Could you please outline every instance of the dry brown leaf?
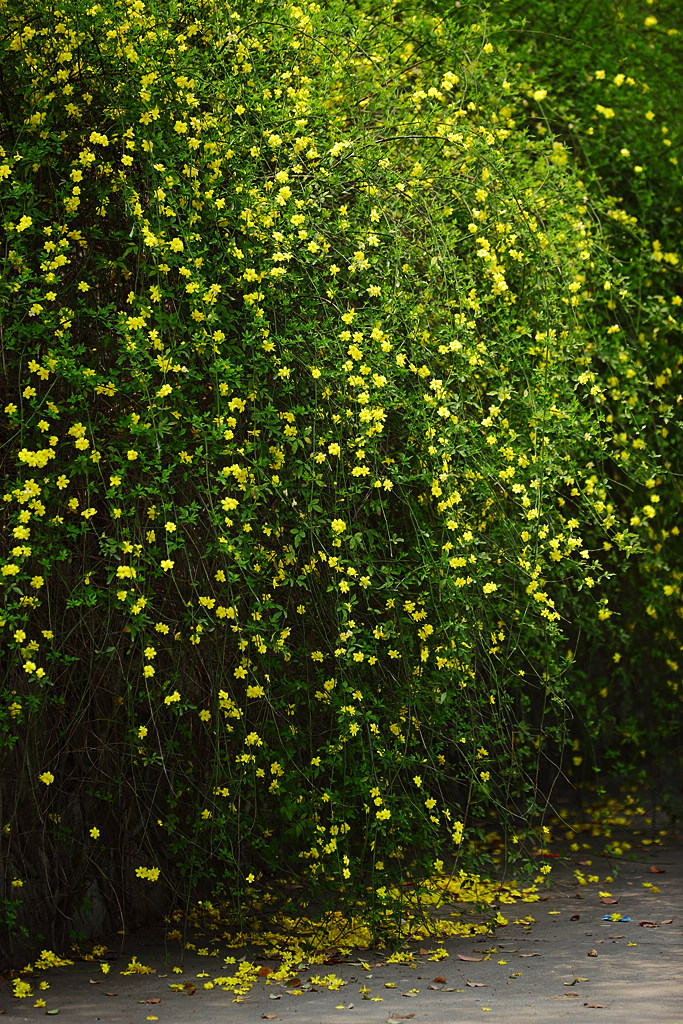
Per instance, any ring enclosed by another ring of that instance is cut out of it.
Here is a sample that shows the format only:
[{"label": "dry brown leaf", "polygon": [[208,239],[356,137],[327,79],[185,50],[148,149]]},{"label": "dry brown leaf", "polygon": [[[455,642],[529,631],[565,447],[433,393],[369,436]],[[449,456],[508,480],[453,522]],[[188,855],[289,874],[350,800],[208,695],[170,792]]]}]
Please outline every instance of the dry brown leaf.
[{"label": "dry brown leaf", "polygon": [[655,865],[650,865],[649,869],[650,873],[657,874],[662,873],[666,873],[665,869],[660,868]]},{"label": "dry brown leaf", "polygon": [[585,1003],[584,1005],[589,1008],[607,1008],[607,1004],[601,1004]]},{"label": "dry brown leaf", "polygon": [[663,926],[665,924],[669,924],[673,923],[674,919],[672,918],[673,919],[669,919],[663,920],[660,922]]},{"label": "dry brown leaf", "polygon": [[272,968],[263,965],[259,967],[259,968],[257,973],[259,977],[265,977],[272,973],[274,973]]},{"label": "dry brown leaf", "polygon": [[285,986],[292,988],[300,987],[302,983],[300,977],[293,977],[285,981]]},{"label": "dry brown leaf", "polygon": [[460,954],[456,954],[457,958],[462,961],[467,962],[481,962],[483,959],[483,957],[478,957],[468,956]]},{"label": "dry brown leaf", "polygon": [[615,898],[605,897],[600,898],[600,903],[604,905],[614,905],[618,904],[619,900]]},{"label": "dry brown leaf", "polygon": [[639,922],[640,926],[649,928],[653,928],[660,927],[658,923],[652,921],[648,921],[644,920]]},{"label": "dry brown leaf", "polygon": [[423,956],[428,955],[430,951],[429,950],[424,948],[420,948],[419,951],[419,955]]},{"label": "dry brown leaf", "polygon": [[529,953],[524,953],[520,954],[520,958],[528,958],[533,957],[542,956],[542,954],[538,952],[531,952]]},{"label": "dry brown leaf", "polygon": [[579,914],[575,914],[570,917],[570,921],[576,921],[580,920],[580,916]]},{"label": "dry brown leaf", "polygon": [[266,1019],[270,1020],[277,1019],[277,1014],[262,1014],[260,1019]]},{"label": "dry brown leaf", "polygon": [[432,981],[436,984],[446,984],[446,978],[442,975],[437,975]]},{"label": "dry brown leaf", "polygon": [[484,983],[470,982],[472,981],[467,980],[466,985],[473,988],[480,987],[486,987],[486,984]]},{"label": "dry brown leaf", "polygon": [[148,1004],[159,1004],[162,1000],[158,997],[154,997],[152,998],[148,998],[144,1001]]},{"label": "dry brown leaf", "polygon": [[101,984],[101,980],[98,979],[98,980],[89,979],[90,984],[94,985]]},{"label": "dry brown leaf", "polygon": [[596,957],[599,955],[597,950],[595,949],[591,949],[587,954],[587,956],[592,957]]}]

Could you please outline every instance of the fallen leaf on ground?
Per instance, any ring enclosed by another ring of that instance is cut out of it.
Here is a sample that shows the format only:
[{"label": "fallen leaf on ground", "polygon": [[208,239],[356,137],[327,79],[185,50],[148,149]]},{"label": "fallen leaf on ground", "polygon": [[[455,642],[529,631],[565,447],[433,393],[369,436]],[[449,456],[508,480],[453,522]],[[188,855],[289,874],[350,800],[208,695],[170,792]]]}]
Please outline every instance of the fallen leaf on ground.
[{"label": "fallen leaf on ground", "polygon": [[570,987],[580,982],[587,982],[589,979],[575,975],[572,981],[563,983],[565,986]]},{"label": "fallen leaf on ground", "polygon": [[659,927],[658,923],[651,921],[644,921],[639,921],[639,925],[643,927],[654,928]]},{"label": "fallen leaf on ground", "polygon": [[119,994],[118,993],[112,992],[105,992],[106,996],[115,997]]},{"label": "fallen leaf on ground", "polygon": [[596,957],[599,955],[597,950],[595,949],[591,949],[587,954],[587,956],[592,957]]},{"label": "fallen leaf on ground", "polygon": [[273,973],[273,969],[270,968],[264,965],[259,967],[258,972],[258,977],[265,977],[270,974]]},{"label": "fallen leaf on ground", "polygon": [[572,921],[576,921],[580,920],[580,916],[579,914],[575,914],[570,917],[571,922]]},{"label": "fallen leaf on ground", "polygon": [[419,951],[419,955],[423,956],[428,955],[430,951],[429,950],[424,948],[420,948]]},{"label": "fallen leaf on ground", "polygon": [[602,897],[600,900],[601,904],[606,905],[613,905],[618,904],[619,900],[614,898]]},{"label": "fallen leaf on ground", "polygon": [[661,873],[666,873],[665,869],[660,868],[655,865],[651,865],[649,868],[650,873],[656,874]]},{"label": "fallen leaf on ground", "polygon": [[153,998],[148,998],[144,1001],[148,1004],[158,1004],[162,1001],[159,997],[155,997]]},{"label": "fallen leaf on ground", "polygon": [[673,918],[671,919],[662,920],[660,923],[663,925],[666,924],[672,924],[674,919]]},{"label": "fallen leaf on ground", "polygon": [[467,980],[466,985],[473,988],[480,987],[486,987],[486,984],[484,983],[470,982],[472,981]]},{"label": "fallen leaf on ground", "polygon": [[91,979],[90,978],[89,983],[93,985],[100,984],[101,982],[101,980],[95,980]]},{"label": "fallen leaf on ground", "polygon": [[586,1003],[583,1005],[589,1008],[607,1008],[607,1004],[600,1004]]},{"label": "fallen leaf on ground", "polygon": [[478,957],[468,956],[461,954],[456,954],[457,958],[462,961],[467,962],[481,962],[483,959],[483,957]]},{"label": "fallen leaf on ground", "polygon": [[436,984],[446,984],[446,979],[443,975],[438,975],[432,980]]},{"label": "fallen leaf on ground", "polygon": [[542,954],[538,952],[531,952],[529,953],[524,953],[520,954],[520,958],[528,958],[533,957],[542,956]]},{"label": "fallen leaf on ground", "polygon": [[262,1014],[260,1019],[267,1019],[271,1020],[273,1019],[277,1019],[277,1014]]}]

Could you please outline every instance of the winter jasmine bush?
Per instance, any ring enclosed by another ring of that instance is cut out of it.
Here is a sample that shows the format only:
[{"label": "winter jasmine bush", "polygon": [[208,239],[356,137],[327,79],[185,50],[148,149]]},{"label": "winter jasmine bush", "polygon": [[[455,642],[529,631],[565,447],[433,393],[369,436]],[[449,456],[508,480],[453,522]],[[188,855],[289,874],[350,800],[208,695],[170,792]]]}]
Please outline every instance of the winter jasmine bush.
[{"label": "winter jasmine bush", "polygon": [[[630,295],[639,299],[631,314],[630,329],[645,357],[633,368],[649,380],[649,397],[639,414],[647,420],[652,410],[661,420],[648,442],[662,470],[677,473],[681,464],[680,433],[680,330],[681,282],[680,229],[683,193],[679,156],[681,142],[679,69],[683,44],[676,3],[596,3],[579,12],[542,3],[535,6],[533,19],[521,20],[526,11],[513,0],[492,31],[493,38],[509,45],[525,70],[547,85],[545,98],[528,106],[528,129],[538,135],[555,137],[565,144],[593,190],[615,197],[604,226],[611,229],[611,245]],[[576,647],[575,742],[583,749],[575,755],[583,770],[595,762],[623,772],[640,765],[668,776],[680,750],[680,583],[681,579],[680,488],[662,486],[667,477],[661,471],[649,477],[634,496],[633,524],[640,529],[646,520],[656,558],[622,560],[612,549],[611,556],[620,562],[610,585],[618,615],[611,629],[600,629]],[[634,486],[628,463],[621,462],[620,487]]]},{"label": "winter jasmine bush", "polygon": [[[584,172],[568,143],[529,126],[529,105],[545,102],[547,87],[513,59],[483,21],[458,25],[396,5],[135,2],[62,0],[57,7],[0,0],[4,22],[0,186],[3,323],[2,743],[4,912],[8,937],[28,928],[59,941],[59,920],[78,921],[94,887],[125,912],[154,886],[187,901],[220,887],[246,914],[270,878],[295,879],[349,907],[357,900],[377,933],[401,918],[393,884],[449,867],[477,868],[469,842],[494,809],[511,835],[525,831],[559,769],[572,717],[597,699],[586,685],[585,647],[619,653],[631,627],[621,620],[624,568],[646,576],[671,635],[681,575],[668,569],[661,545],[679,530],[657,518],[675,505],[669,426],[679,362],[669,357],[680,299],[642,229]],[[618,243],[623,230],[634,261],[653,267],[652,285],[635,288]],[[660,691],[664,708],[677,707],[677,677]]]}]

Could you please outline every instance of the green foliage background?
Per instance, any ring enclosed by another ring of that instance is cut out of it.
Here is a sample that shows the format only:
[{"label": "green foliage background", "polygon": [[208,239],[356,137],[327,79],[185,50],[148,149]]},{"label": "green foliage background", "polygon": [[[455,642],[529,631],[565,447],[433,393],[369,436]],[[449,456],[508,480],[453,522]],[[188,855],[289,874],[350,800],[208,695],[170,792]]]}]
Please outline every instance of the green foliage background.
[{"label": "green foliage background", "polygon": [[647,24],[639,3],[619,22],[629,42],[611,68],[594,65],[586,43],[574,47],[566,75],[546,73],[567,50],[566,36],[518,22],[514,3],[499,15],[369,3],[239,4],[63,0],[55,5],[3,0],[0,184],[3,393],[2,856],[6,956],[24,939],[58,945],[81,928],[97,895],[127,918],[147,890],[188,901],[222,890],[246,913],[263,885],[280,876],[350,905],[362,895],[369,924],[380,930],[400,916],[391,885],[454,865],[475,870],[477,829],[495,812],[512,840],[540,815],[556,776],[598,763],[617,769],[676,741],[680,709],[679,255],[680,179],[670,97],[653,94],[654,77],[674,66],[675,25]]}]

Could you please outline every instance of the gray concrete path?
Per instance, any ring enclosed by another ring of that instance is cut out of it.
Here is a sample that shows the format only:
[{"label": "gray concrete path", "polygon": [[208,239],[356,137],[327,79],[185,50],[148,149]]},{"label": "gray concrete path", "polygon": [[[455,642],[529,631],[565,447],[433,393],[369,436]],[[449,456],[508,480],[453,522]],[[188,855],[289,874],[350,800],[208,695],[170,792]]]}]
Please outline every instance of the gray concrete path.
[{"label": "gray concrete path", "polygon": [[[11,996],[11,982],[3,981],[0,991],[0,1012],[10,1021],[38,1021],[58,1010],[60,1021],[78,1023],[144,1024],[156,1020],[163,1024],[249,1024],[266,1019],[287,1024],[403,1024],[473,1024],[477,1022],[520,1024],[590,1021],[594,1024],[683,1024],[683,849],[679,838],[670,835],[665,845],[631,850],[631,859],[621,861],[613,883],[578,885],[574,874],[581,854],[574,854],[574,862],[553,871],[553,882],[541,902],[502,908],[511,921],[491,939],[426,940],[408,945],[415,957],[414,967],[386,963],[386,953],[365,950],[334,965],[300,965],[296,973],[300,985],[267,984],[263,976],[240,1004],[220,989],[202,987],[218,974],[235,974],[236,966],[225,968],[222,959],[185,953],[182,974],[172,973],[178,957],[166,959],[161,931],[151,929],[109,939],[110,972],[105,978],[96,963],[81,962],[43,974],[51,988],[41,992],[35,978],[32,998],[17,1000]],[[132,955],[156,970],[154,975],[121,976]],[[333,973],[346,983],[333,992],[309,981],[313,976]],[[606,876],[610,867],[593,856],[593,866],[578,869]],[[437,960],[428,959],[436,947],[446,947],[449,957]],[[529,913],[536,920],[529,926],[511,923]],[[608,889],[616,903],[603,904],[599,893]],[[254,958],[265,967],[278,968],[278,962]],[[170,989],[173,984],[190,986],[181,993]],[[38,997],[45,998],[46,1007],[33,1006]],[[613,914],[630,920],[603,919]]]}]

